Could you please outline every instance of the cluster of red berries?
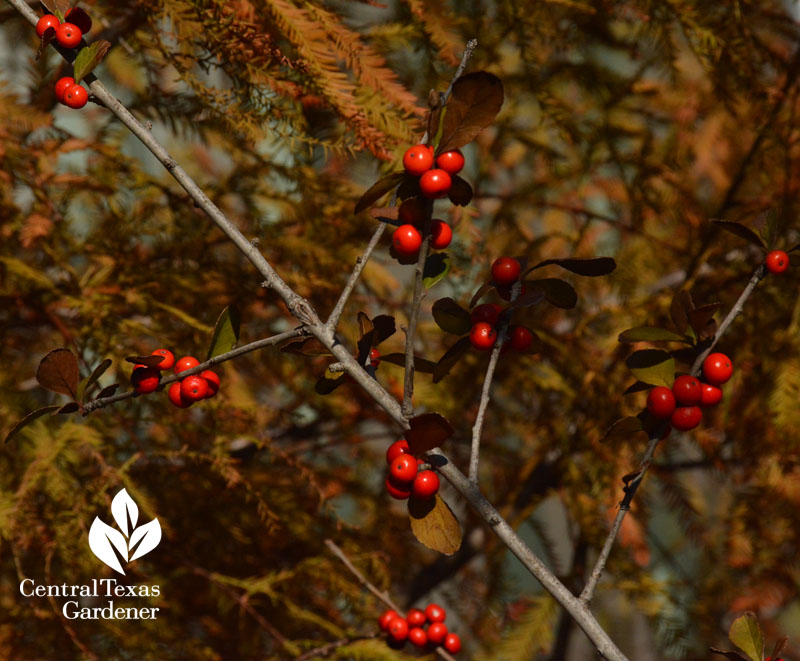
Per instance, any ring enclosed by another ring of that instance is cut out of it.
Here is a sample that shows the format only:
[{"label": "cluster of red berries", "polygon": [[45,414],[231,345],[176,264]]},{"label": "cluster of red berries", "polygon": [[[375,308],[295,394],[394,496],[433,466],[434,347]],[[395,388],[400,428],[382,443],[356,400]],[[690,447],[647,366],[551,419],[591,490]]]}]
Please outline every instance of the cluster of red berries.
[{"label": "cluster of red berries", "polygon": [[428,468],[419,469],[426,464],[424,459],[415,457],[411,454],[408,442],[404,438],[393,443],[387,450],[386,459],[389,466],[389,473],[385,482],[386,489],[393,498],[400,500],[407,499],[412,496],[419,499],[429,499],[434,497],[439,489],[440,481],[435,471]]},{"label": "cluster of red berries", "polygon": [[[156,349],[151,355],[162,356],[161,361],[154,367],[143,364],[136,364],[131,375],[131,383],[138,394],[147,394],[156,390],[160,384],[161,371],[172,369],[175,374],[192,369],[200,364],[198,360],[191,356],[186,356],[176,360],[174,354],[167,349]],[[220,377],[213,370],[205,370],[199,374],[188,376],[171,384],[167,394],[171,403],[180,408],[187,408],[197,401],[214,397],[220,388]]]},{"label": "cluster of red berries", "polygon": [[661,385],[650,390],[647,399],[647,409],[654,417],[664,420],[669,419],[672,427],[682,431],[687,431],[698,426],[702,419],[702,408],[713,406],[721,401],[723,394],[720,386],[729,380],[733,371],[732,361],[727,355],[720,353],[712,353],[704,360],[702,368],[704,382],[690,375],[681,375],[676,378],[671,389]]},{"label": "cluster of red berries", "polygon": [[774,250],[768,254],[765,260],[765,264],[768,271],[774,274],[780,274],[787,270],[789,266],[789,256],[785,251],[779,250]]},{"label": "cluster of red berries", "polygon": [[[497,340],[497,324],[504,309],[501,305],[494,303],[486,303],[477,306],[473,309],[470,316],[472,327],[470,333],[470,341],[474,349],[481,351],[490,351]],[[521,271],[521,266],[518,260],[510,257],[499,257],[493,264],[491,270],[493,280],[501,297],[505,300],[511,300],[511,289],[519,278]],[[508,333],[508,338],[500,351],[504,353],[510,349],[523,352],[529,348],[533,340],[533,333],[527,328],[523,326],[510,326]]]},{"label": "cluster of red berries", "polygon": [[[429,604],[424,611],[417,609],[410,609],[404,619],[395,610],[387,610],[380,616],[378,621],[380,629],[386,632],[390,643],[402,646],[407,639],[415,646],[421,648],[428,646],[434,647],[441,645],[449,652],[453,654],[458,653],[461,649],[461,640],[457,634],[449,632],[445,623],[446,617],[445,609],[435,604]],[[427,629],[422,628],[427,624]]]},{"label": "cluster of red berries", "polygon": [[[63,24],[54,14],[47,14],[41,17],[36,26],[36,33],[42,39],[49,28],[55,30],[55,39],[60,46],[71,49],[77,47],[81,42],[83,35],[91,30],[92,22],[88,14],[82,10],[72,8],[66,12]],[[72,108],[78,109],[86,105],[88,98],[88,91],[71,77],[61,77],[55,85],[55,95],[59,102]]]},{"label": "cluster of red berries", "polygon": [[[419,189],[423,197],[430,199],[446,197],[452,185],[452,177],[462,170],[465,160],[459,149],[444,152],[436,156],[433,146],[420,144],[410,148],[404,153],[403,164],[406,172],[419,178]],[[399,257],[411,258],[417,255],[422,243],[421,226],[425,217],[420,198],[408,198],[398,210],[401,224],[395,231],[392,238],[393,249]],[[431,224],[431,249],[442,250],[448,247],[452,240],[452,230],[448,224],[439,219],[432,219]],[[433,168],[434,162],[437,168]]]}]

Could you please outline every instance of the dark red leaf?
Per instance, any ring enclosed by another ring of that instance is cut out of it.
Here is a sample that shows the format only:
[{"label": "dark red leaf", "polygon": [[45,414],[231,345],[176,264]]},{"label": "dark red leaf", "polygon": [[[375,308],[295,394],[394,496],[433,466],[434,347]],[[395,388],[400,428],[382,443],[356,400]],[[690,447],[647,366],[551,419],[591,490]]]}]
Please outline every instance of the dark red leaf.
[{"label": "dark red leaf", "polygon": [[711,222],[715,224],[716,226],[737,236],[761,248],[766,248],[764,241],[752,230],[741,223],[718,219],[711,219]]},{"label": "dark red leaf", "polygon": [[79,406],[77,402],[68,402],[56,410],[52,415],[57,415],[68,414],[73,413],[79,409]]},{"label": "dark red leaf", "polygon": [[404,177],[404,172],[393,172],[381,178],[361,196],[356,205],[354,211],[356,214],[366,209],[400,184]]},{"label": "dark red leaf", "polygon": [[577,303],[578,297],[573,287],[567,282],[563,280],[554,278],[547,279],[527,280],[524,283],[528,292],[534,292],[538,290],[543,292],[545,298],[553,305],[566,309],[574,308]]},{"label": "dark red leaf", "polygon": [[126,361],[135,364],[140,364],[145,365],[149,367],[157,367],[163,359],[163,356],[159,355],[151,355],[147,356],[129,356],[125,358]]},{"label": "dark red leaf", "polygon": [[118,388],[120,384],[111,384],[111,385],[104,387],[97,395],[96,399],[102,399],[114,395]]},{"label": "dark red leaf", "polygon": [[409,420],[410,429],[406,433],[406,439],[413,454],[418,455],[440,446],[445,441],[453,435],[454,429],[448,420],[439,413],[424,413]]},{"label": "dark red leaf", "polygon": [[473,195],[473,191],[471,185],[461,177],[454,175],[452,178],[452,182],[451,187],[448,192],[448,197],[453,204],[460,206],[466,206],[471,202]]},{"label": "dark red leaf", "polygon": [[76,356],[68,349],[57,349],[50,352],[42,359],[37,370],[36,379],[42,387],[57,393],[64,394],[76,399],[79,376],[79,370]]},{"label": "dark red leaf", "polygon": [[722,307],[722,303],[713,303],[698,307],[688,312],[688,320],[689,324],[695,332],[697,336],[702,338],[705,331],[708,325],[712,320],[715,313]]},{"label": "dark red leaf", "polygon": [[462,337],[442,356],[436,364],[433,374],[433,382],[438,383],[443,379],[471,347],[469,337]]},{"label": "dark red leaf", "polygon": [[581,275],[594,277],[606,275],[614,271],[616,267],[616,263],[614,259],[609,257],[580,259],[576,258],[550,259],[541,262],[532,267],[524,273],[523,277],[533,270],[549,265],[556,265],[574,273]]},{"label": "dark red leaf", "polygon": [[499,78],[491,73],[481,71],[461,76],[453,86],[452,94],[445,107],[441,138],[437,148],[437,153],[462,147],[473,140],[481,131],[492,123],[502,106],[504,98],[503,85]]},{"label": "dark red leaf", "polygon": [[282,346],[280,351],[287,353],[291,353],[300,355],[313,356],[330,355],[330,351],[316,338],[305,338],[298,340],[294,340]]},{"label": "dark red leaf", "polygon": [[685,290],[681,290],[675,294],[672,300],[670,308],[670,315],[674,324],[680,333],[685,333],[689,325],[688,318],[689,312],[695,308],[690,294]]},{"label": "dark red leaf", "polygon": [[13,426],[4,439],[4,443],[6,443],[22,429],[36,419],[44,415],[60,408],[60,405],[49,405],[30,412]]}]

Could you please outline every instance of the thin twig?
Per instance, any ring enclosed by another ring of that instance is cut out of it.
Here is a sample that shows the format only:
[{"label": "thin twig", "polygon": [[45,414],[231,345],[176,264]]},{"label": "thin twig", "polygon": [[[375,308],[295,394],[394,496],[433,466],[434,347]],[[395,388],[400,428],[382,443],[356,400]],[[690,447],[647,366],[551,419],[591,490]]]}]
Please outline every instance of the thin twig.
[{"label": "thin twig", "polygon": [[[639,471],[633,479],[625,486],[625,495],[620,504],[617,514],[593,569],[580,597],[581,602],[588,605],[591,601],[623,521],[629,510],[633,499],[649,467],[666,427],[665,423],[658,426],[650,437],[648,446],[640,463]],[[764,264],[760,264],[755,270],[747,285],[720,325],[713,339],[708,347],[698,355],[693,364],[691,370],[692,375],[699,376],[704,359],[708,356],[736,318],[743,310],[744,305],[767,272]]]},{"label": "thin twig", "polygon": [[[277,344],[286,340],[304,335],[306,331],[302,328],[296,329],[258,340],[225,353],[217,355],[193,368],[183,371],[178,375],[170,375],[161,380],[160,385],[165,386],[189,376],[199,373],[214,366],[248,353]],[[84,416],[98,409],[138,396],[135,389],[118,394],[89,401],[83,407],[82,412]]]},{"label": "thin twig", "polygon": [[311,650],[298,657],[295,661],[308,661],[315,658],[327,656],[339,648],[357,642],[374,639],[379,637],[379,633],[373,633],[375,634],[359,636],[351,638],[341,639]]},{"label": "thin twig", "polygon": [[[403,611],[398,605],[393,602],[388,594],[381,591],[365,577],[355,566],[340,547],[339,547],[330,539],[326,539],[325,543],[331,552],[338,557],[359,582],[381,601],[400,615]],[[443,647],[437,646],[435,650],[439,656],[447,661],[456,661]]]},{"label": "thin twig", "polygon": [[455,84],[464,72],[469,61],[474,53],[478,43],[477,39],[470,39],[467,43],[459,65],[448,87],[443,96],[443,102],[446,103],[452,93]]},{"label": "thin twig", "polygon": [[486,412],[490,398],[491,387],[500,352],[506,336],[506,329],[504,325],[498,334],[497,339],[492,351],[484,380],[478,412],[472,431],[472,441],[469,468],[469,480],[477,485],[478,481],[478,474],[481,436]]}]

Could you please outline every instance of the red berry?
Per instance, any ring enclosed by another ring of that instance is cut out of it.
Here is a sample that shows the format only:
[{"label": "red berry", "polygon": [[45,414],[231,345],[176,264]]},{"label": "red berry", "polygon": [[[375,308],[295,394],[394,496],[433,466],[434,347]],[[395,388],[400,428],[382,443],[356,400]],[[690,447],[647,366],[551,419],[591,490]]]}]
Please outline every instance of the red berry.
[{"label": "red berry", "polygon": [[457,149],[441,153],[436,159],[436,166],[449,174],[454,175],[461,171],[464,165],[465,160],[460,150]]},{"label": "red berry", "polygon": [[695,377],[688,375],[681,375],[676,378],[671,389],[677,402],[685,406],[693,406],[699,404],[702,396],[702,389],[700,381]]},{"label": "red berry", "polygon": [[428,640],[428,636],[422,628],[418,627],[414,627],[409,630],[408,635],[408,640],[414,645],[418,647],[423,647],[427,644]]},{"label": "red berry", "polygon": [[171,384],[168,391],[168,398],[172,404],[179,408],[186,408],[192,405],[194,402],[183,397],[181,389],[181,383],[177,381]]},{"label": "red berry", "polygon": [[448,247],[452,240],[452,230],[448,224],[441,220],[433,218],[431,228],[431,248],[435,250],[442,250]]},{"label": "red berry", "polygon": [[381,615],[378,620],[379,628],[383,631],[388,631],[391,621],[399,617],[398,613],[392,609],[384,611]]},{"label": "red berry", "polygon": [[50,14],[46,14],[39,19],[36,26],[36,33],[40,38],[44,35],[45,31],[49,28],[57,29],[60,24],[59,19],[54,15]]},{"label": "red berry", "polygon": [[533,341],[533,333],[528,328],[521,326],[512,326],[510,329],[510,345],[512,349],[522,352],[527,350],[531,345]]},{"label": "red berry", "polygon": [[497,338],[497,333],[493,326],[485,322],[478,322],[472,326],[470,334],[470,341],[473,347],[480,351],[487,351],[491,349]]},{"label": "red berry", "polygon": [[407,172],[415,176],[420,176],[432,168],[434,161],[433,155],[427,145],[417,145],[408,149],[405,153],[403,159],[403,166]]},{"label": "red berry", "polygon": [[673,427],[681,431],[688,431],[698,426],[702,418],[702,410],[697,406],[686,406],[676,408],[670,420]]},{"label": "red berry", "polygon": [[393,247],[398,254],[404,256],[410,256],[417,253],[422,243],[422,238],[420,232],[413,226],[408,223],[397,228],[394,232],[392,239]]},{"label": "red berry", "polygon": [[393,460],[390,466],[390,477],[394,480],[395,484],[409,484],[414,481],[417,474],[417,463],[415,458],[409,454],[402,454]]},{"label": "red berry", "polygon": [[398,210],[398,216],[401,223],[406,224],[410,224],[416,226],[421,226],[425,218],[426,211],[424,202],[418,197],[413,197],[403,201]]},{"label": "red berry", "polygon": [[209,399],[215,396],[219,389],[221,381],[219,375],[215,372],[211,370],[205,370],[199,374],[200,378],[206,380],[208,387],[208,392],[205,398]]},{"label": "red berry", "polygon": [[65,48],[76,48],[81,42],[82,34],[79,28],[75,24],[64,22],[56,28],[56,39],[59,45]]},{"label": "red berry", "polygon": [[70,77],[62,77],[56,82],[54,90],[56,98],[59,102],[64,103],[64,96],[67,88],[75,84],[74,78]]},{"label": "red berry", "polygon": [[664,386],[659,386],[650,390],[648,394],[646,406],[648,411],[655,417],[661,419],[666,419],[671,417],[676,407],[676,399],[671,389]]},{"label": "red berry", "polygon": [[457,634],[449,633],[445,638],[443,645],[446,650],[452,654],[458,653],[461,649],[461,642],[460,638]]},{"label": "red berry", "polygon": [[198,375],[185,377],[181,382],[181,393],[184,398],[190,401],[197,401],[203,399],[208,395],[209,389],[209,384],[205,379]]},{"label": "red berry", "polygon": [[404,438],[391,444],[387,450],[386,455],[386,462],[391,465],[395,458],[396,458],[402,454],[410,454],[410,451],[408,443]]},{"label": "red berry", "polygon": [[399,484],[395,483],[390,474],[385,481],[385,486],[389,494],[395,499],[400,500],[408,499],[411,495],[411,489],[409,484]]},{"label": "red berry", "polygon": [[427,630],[428,639],[432,644],[439,645],[444,641],[448,633],[448,627],[442,622],[437,621],[430,625]]},{"label": "red berry", "polygon": [[370,361],[370,365],[376,368],[379,366],[381,353],[375,348],[371,348],[369,355]]},{"label": "red berry", "polygon": [[424,499],[432,498],[438,492],[440,484],[440,480],[435,472],[431,470],[425,470],[418,473],[412,484],[412,493],[415,498]]},{"label": "red berry", "polygon": [[398,642],[405,640],[408,636],[409,628],[408,624],[405,619],[401,617],[394,618],[389,625],[389,634],[392,639]]},{"label": "red berry", "polygon": [[64,90],[64,104],[73,109],[79,109],[85,106],[88,101],[88,91],[79,84],[73,84]]},{"label": "red berry", "polygon": [[181,358],[175,363],[174,368],[174,373],[177,374],[187,370],[192,369],[200,364],[198,360],[191,356],[186,356]]},{"label": "red berry", "polygon": [[721,388],[705,383],[702,386],[701,400],[700,405],[703,407],[708,407],[713,406],[719,403],[723,396],[723,392]]},{"label": "red berry", "polygon": [[779,274],[784,272],[789,266],[789,257],[787,253],[776,249],[768,254],[765,261],[767,269],[774,274]]},{"label": "red berry", "polygon": [[419,181],[420,189],[423,195],[428,198],[440,198],[446,196],[451,186],[452,182],[450,175],[442,169],[433,169],[426,172],[421,176]]},{"label": "red berry", "polygon": [[161,370],[167,370],[173,368],[175,363],[175,359],[174,355],[170,350],[161,348],[153,351],[151,355],[157,355],[162,356],[162,360],[156,367]]},{"label": "red berry", "polygon": [[493,264],[491,268],[491,274],[495,284],[500,286],[511,285],[518,280],[521,270],[521,265],[516,259],[509,257],[499,257]]},{"label": "red berry", "polygon": [[503,309],[501,305],[494,303],[487,303],[476,306],[472,311],[470,317],[471,322],[473,325],[479,322],[484,322],[493,326],[495,326]]},{"label": "red berry", "polygon": [[426,607],[425,612],[426,616],[430,622],[435,623],[443,623],[446,618],[446,613],[445,609],[438,605],[434,603],[435,604],[430,604]]},{"label": "red berry", "polygon": [[134,366],[131,376],[131,382],[135,390],[140,394],[145,394],[150,393],[156,390],[160,381],[160,375],[159,370],[140,364]]},{"label": "red berry", "polygon": [[419,609],[413,608],[408,611],[406,616],[406,620],[410,627],[421,627],[426,623],[427,619],[425,613]]},{"label": "red berry", "polygon": [[713,385],[720,385],[728,381],[732,375],[733,367],[731,359],[726,355],[722,353],[712,353],[704,359],[702,370],[705,378],[707,382]]},{"label": "red berry", "polygon": [[76,7],[68,10],[65,14],[65,20],[78,27],[82,34],[87,34],[92,29],[92,20],[88,13],[82,9]]}]

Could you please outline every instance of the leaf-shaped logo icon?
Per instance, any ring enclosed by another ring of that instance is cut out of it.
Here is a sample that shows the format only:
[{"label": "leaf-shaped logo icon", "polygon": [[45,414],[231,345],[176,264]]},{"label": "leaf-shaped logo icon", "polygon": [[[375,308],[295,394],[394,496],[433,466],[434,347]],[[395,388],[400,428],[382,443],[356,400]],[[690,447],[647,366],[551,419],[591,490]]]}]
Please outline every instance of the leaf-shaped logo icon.
[{"label": "leaf-shaped logo icon", "polygon": [[112,501],[111,510],[115,521],[122,532],[106,524],[97,516],[93,522],[89,534],[89,546],[93,553],[104,563],[119,573],[125,574],[117,553],[128,564],[153,550],[160,542],[162,535],[161,525],[156,517],[148,523],[137,527],[139,508],[124,488],[117,493]]},{"label": "leaf-shaped logo icon", "polygon": [[90,548],[95,555],[107,565],[116,571],[124,575],[125,573],[114,551],[114,547],[127,562],[128,558],[128,552],[126,540],[119,531],[109,526],[96,517],[92,524],[89,535],[89,542]]},{"label": "leaf-shaped logo icon", "polygon": [[126,537],[129,537],[128,528],[128,519],[130,518],[131,527],[132,531],[136,526],[138,518],[138,507],[129,495],[125,488],[118,492],[112,501],[111,508],[112,515],[118,526]]}]

